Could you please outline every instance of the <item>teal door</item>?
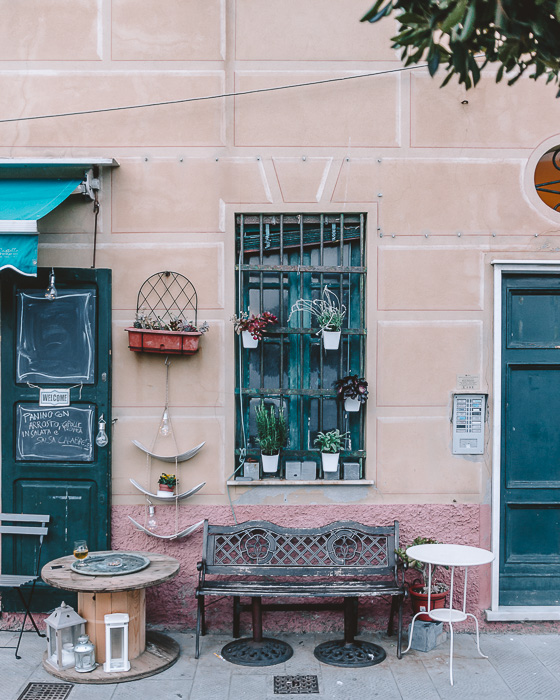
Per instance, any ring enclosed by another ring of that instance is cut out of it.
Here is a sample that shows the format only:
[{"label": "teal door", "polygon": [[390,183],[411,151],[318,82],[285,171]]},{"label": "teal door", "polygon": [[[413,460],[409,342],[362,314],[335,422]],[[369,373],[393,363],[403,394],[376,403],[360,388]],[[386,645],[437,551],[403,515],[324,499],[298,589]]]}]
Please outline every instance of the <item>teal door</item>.
[{"label": "teal door", "polygon": [[511,274],[503,277],[502,316],[504,320],[502,334],[502,407],[500,575],[500,606],[560,605],[560,277],[556,275]]},{"label": "teal door", "polygon": [[[110,546],[109,491],[110,486],[111,438],[110,371],[111,274],[109,270],[55,269],[56,300],[45,298],[50,270],[40,269],[36,279],[9,273],[2,274],[1,302],[2,494],[2,512],[46,513],[51,515],[49,534],[44,543],[42,563],[72,553],[74,539],[86,539],[91,550],[105,550]],[[28,573],[32,566],[31,555],[23,539],[12,546],[6,542],[2,549],[2,573]],[[35,610],[47,610],[60,603],[62,593],[43,585],[35,591]],[[99,448],[95,441],[101,416],[105,421],[109,444]],[[64,393],[51,390],[70,390],[69,406],[60,395]],[[41,389],[58,395],[53,397],[41,393]]]}]

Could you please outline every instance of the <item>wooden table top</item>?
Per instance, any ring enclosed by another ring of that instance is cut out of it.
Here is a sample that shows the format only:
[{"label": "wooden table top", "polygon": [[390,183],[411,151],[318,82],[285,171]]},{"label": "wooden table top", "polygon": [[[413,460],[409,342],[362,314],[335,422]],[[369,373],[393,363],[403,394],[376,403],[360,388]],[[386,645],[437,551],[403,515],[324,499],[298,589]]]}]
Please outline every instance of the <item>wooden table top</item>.
[{"label": "wooden table top", "polygon": [[[41,575],[44,582],[59,589],[80,592],[109,592],[124,591],[140,589],[160,584],[175,577],[179,571],[180,566],[179,561],[169,556],[150,552],[130,552],[135,554],[139,554],[150,559],[149,567],[137,572],[118,576],[95,576],[79,574],[72,569],[70,565],[76,561],[73,555],[66,556],[50,561],[42,568]],[[91,556],[110,553],[119,554],[124,554],[124,552],[102,551],[104,552],[90,552]],[[61,566],[63,568],[52,568]]]}]

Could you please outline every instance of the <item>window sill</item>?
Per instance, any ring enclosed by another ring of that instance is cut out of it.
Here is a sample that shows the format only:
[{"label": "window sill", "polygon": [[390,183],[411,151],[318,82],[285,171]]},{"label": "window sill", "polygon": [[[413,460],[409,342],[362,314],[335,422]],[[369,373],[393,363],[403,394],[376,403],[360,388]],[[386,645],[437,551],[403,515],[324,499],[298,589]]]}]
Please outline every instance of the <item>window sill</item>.
[{"label": "window sill", "polygon": [[333,485],[340,486],[372,486],[375,484],[374,480],[361,479],[357,480],[326,480],[322,479],[310,480],[291,480],[273,478],[269,479],[264,479],[248,481],[232,480],[227,480],[227,486],[247,487],[258,486],[329,486]]}]

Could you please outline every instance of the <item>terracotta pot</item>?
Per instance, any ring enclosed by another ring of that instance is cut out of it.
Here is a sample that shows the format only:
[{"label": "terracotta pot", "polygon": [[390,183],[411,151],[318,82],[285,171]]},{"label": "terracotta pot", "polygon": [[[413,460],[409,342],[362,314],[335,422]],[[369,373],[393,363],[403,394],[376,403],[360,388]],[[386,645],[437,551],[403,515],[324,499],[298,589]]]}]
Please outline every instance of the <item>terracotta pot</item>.
[{"label": "terracotta pot", "polygon": [[[409,590],[414,614],[421,612],[428,611],[428,594],[424,594],[419,592],[423,587],[422,585],[413,585]],[[430,597],[430,610],[441,608],[444,608],[448,592],[446,591],[442,593],[432,593]],[[432,618],[427,614],[419,615],[418,620],[427,621],[432,621]]]},{"label": "terracotta pot", "polygon": [[199,339],[202,334],[198,332],[169,331],[140,329],[131,327],[125,329],[129,334],[129,350],[137,352],[183,355],[191,355],[196,353],[199,348]]},{"label": "terracotta pot", "polygon": [[174,487],[167,484],[158,484],[158,495],[166,497],[170,497],[174,496]]}]

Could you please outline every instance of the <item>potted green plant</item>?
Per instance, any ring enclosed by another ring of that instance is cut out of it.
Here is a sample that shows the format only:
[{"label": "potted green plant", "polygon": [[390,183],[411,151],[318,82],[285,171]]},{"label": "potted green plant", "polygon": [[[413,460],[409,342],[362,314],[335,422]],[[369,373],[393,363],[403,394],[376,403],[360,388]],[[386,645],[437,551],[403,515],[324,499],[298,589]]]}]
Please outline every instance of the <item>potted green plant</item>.
[{"label": "potted green plant", "polygon": [[318,446],[321,451],[322,465],[324,472],[335,472],[337,471],[342,442],[346,437],[348,433],[342,433],[337,429],[326,432],[319,432],[314,440],[314,444]]},{"label": "potted green plant", "polygon": [[332,292],[326,285],[323,290],[320,298],[312,300],[302,299],[297,300],[292,306],[288,321],[295,312],[308,312],[316,319],[320,329],[319,333],[322,337],[325,350],[335,350],[339,348],[342,324],[346,314],[346,308],[340,301],[337,295]]},{"label": "potted green plant", "polygon": [[[426,580],[426,572],[427,564],[409,557],[406,552],[409,547],[426,544],[438,544],[439,542],[435,539],[421,536],[417,536],[409,546],[395,550],[399,558],[406,564],[407,568],[413,569],[421,574],[421,579],[415,579],[409,589],[414,614],[422,612],[426,613],[433,609],[444,608],[449,587],[444,581],[433,580],[438,566],[432,566],[432,575],[430,601],[430,605],[428,608],[428,584]],[[428,614],[422,614],[417,618],[423,621],[432,621]]]},{"label": "potted green plant", "polygon": [[256,348],[259,342],[262,338],[267,326],[275,324],[279,321],[276,316],[269,312],[265,311],[257,315],[254,314],[250,315],[246,312],[240,312],[239,316],[235,315],[230,318],[234,324],[234,329],[237,334],[241,335],[243,347],[248,348]]},{"label": "potted green plant", "polygon": [[177,481],[175,475],[162,473],[158,481],[158,495],[164,497],[173,497]]},{"label": "potted green plant", "polygon": [[347,375],[335,381],[333,384],[337,391],[337,399],[344,402],[345,411],[350,412],[354,412],[359,411],[361,404],[366,402],[368,397],[368,382],[356,374],[354,375]]},{"label": "potted green plant", "polygon": [[282,407],[277,413],[274,406],[270,406],[268,410],[262,400],[260,405],[255,408],[257,431],[257,440],[261,449],[262,466],[263,472],[272,473],[277,471],[278,467],[280,449],[286,445],[287,441],[287,426]]}]

